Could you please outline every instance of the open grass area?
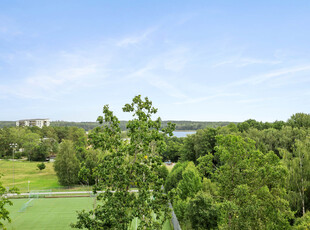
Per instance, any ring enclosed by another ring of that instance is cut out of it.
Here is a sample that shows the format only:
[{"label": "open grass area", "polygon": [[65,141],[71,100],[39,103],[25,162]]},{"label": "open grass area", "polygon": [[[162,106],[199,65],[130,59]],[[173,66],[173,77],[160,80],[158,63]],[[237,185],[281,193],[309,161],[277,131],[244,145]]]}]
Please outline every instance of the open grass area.
[{"label": "open grass area", "polygon": [[[29,199],[13,199],[13,206],[9,206],[7,207],[10,212],[10,216],[12,220],[12,223],[5,223],[8,229],[9,230],[60,230],[73,229],[70,227],[70,223],[75,223],[77,215],[76,211],[86,209],[84,210],[89,210],[93,208],[94,202],[94,198],[88,197],[78,198],[48,198],[34,199],[30,202],[28,207],[21,212],[20,212],[25,204]],[[171,230],[170,223],[168,220],[163,227],[163,230]],[[135,230],[133,223],[131,230]]]},{"label": "open grass area", "polygon": [[[4,174],[1,179],[4,187],[13,187],[13,176],[15,179],[15,187],[19,188],[20,192],[28,192],[28,181],[30,181],[29,186],[29,190],[41,190],[52,189],[53,191],[57,191],[68,190],[68,188],[61,186],[58,182],[56,174],[54,170],[52,162],[45,162],[46,168],[41,171],[36,167],[39,162],[18,161],[4,160],[0,160],[0,174]],[[91,190],[90,186],[75,186],[77,187],[70,188],[70,190]]]},{"label": "open grass area", "polygon": [[89,210],[93,207],[94,198],[53,198],[47,199],[48,198],[43,198],[39,199],[33,199],[27,208],[23,212],[19,212],[19,211],[29,199],[17,199],[13,200],[13,206],[8,206],[8,210],[9,210],[12,221],[10,224],[6,223],[8,230],[39,230],[43,229],[48,230],[58,230],[72,229],[69,224],[76,222],[77,212],[75,211],[84,209]]}]

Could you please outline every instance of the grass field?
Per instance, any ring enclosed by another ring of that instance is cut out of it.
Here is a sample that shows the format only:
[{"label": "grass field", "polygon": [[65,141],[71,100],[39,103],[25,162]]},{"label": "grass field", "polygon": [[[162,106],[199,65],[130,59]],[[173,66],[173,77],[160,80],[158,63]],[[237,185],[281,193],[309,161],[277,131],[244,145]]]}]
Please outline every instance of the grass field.
[{"label": "grass field", "polygon": [[[89,186],[74,186],[69,188],[60,185],[53,167],[53,162],[45,162],[46,167],[43,171],[38,170],[37,165],[40,162],[18,161],[4,160],[0,160],[0,174],[2,174],[1,181],[4,187],[9,188],[13,187],[13,174],[15,178],[15,185],[19,190],[21,192],[28,192],[28,181],[30,181],[29,186],[29,190],[43,190],[62,191],[91,191],[93,187]],[[174,165],[174,164],[172,165],[166,165],[170,173]],[[14,173],[13,173],[13,163],[14,165]]]},{"label": "grass field", "polygon": [[[30,181],[29,186],[29,190],[41,190],[52,189],[53,191],[57,191],[68,190],[68,188],[61,186],[58,182],[56,174],[54,170],[52,162],[45,162],[46,168],[41,171],[37,169],[38,162],[18,161],[0,160],[0,174],[4,174],[1,179],[4,187],[13,187],[13,174],[15,178],[15,186],[19,188],[20,192],[28,192],[28,181]],[[70,189],[72,190],[91,190],[91,188],[87,186],[77,186]],[[14,169],[15,173],[13,173],[13,163],[14,165]]]},{"label": "grass field", "polygon": [[[22,212],[19,212],[24,205],[30,199],[18,199],[12,200],[14,204],[13,206],[9,206],[7,207],[10,212],[10,216],[12,220],[12,223],[5,223],[8,229],[9,230],[61,230],[72,229],[69,224],[76,222],[77,212],[75,211],[84,209],[89,210],[93,208],[94,198],[90,198],[85,197],[81,198],[49,198],[33,199],[30,204],[32,205],[28,207]],[[168,220],[164,225],[163,230],[171,230],[170,223]],[[135,227],[135,224],[131,225]],[[134,230],[133,228],[130,230]]]}]

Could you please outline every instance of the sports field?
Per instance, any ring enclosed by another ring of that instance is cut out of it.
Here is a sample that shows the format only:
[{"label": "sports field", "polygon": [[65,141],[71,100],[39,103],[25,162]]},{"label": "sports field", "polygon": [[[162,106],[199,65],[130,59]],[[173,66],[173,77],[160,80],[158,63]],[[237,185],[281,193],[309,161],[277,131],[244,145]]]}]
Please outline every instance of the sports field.
[{"label": "sports field", "polygon": [[[69,224],[76,222],[77,212],[75,211],[84,209],[89,210],[93,208],[94,202],[94,198],[88,197],[78,197],[74,198],[44,198],[34,199],[30,202],[28,207],[23,210],[24,206],[30,199],[13,199],[13,206],[7,206],[8,211],[9,210],[12,223],[5,223],[5,224],[9,230],[61,230],[72,229]],[[171,230],[169,220],[164,224],[163,230]]]}]

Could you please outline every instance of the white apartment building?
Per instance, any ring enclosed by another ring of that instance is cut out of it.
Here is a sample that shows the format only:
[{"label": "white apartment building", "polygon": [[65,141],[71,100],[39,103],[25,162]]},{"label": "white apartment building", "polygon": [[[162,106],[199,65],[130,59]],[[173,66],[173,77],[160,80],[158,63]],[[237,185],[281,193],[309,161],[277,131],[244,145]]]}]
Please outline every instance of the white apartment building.
[{"label": "white apartment building", "polygon": [[49,119],[26,119],[22,120],[16,121],[16,126],[27,126],[31,127],[36,126],[42,128],[44,126],[49,126],[50,124],[50,123]]}]

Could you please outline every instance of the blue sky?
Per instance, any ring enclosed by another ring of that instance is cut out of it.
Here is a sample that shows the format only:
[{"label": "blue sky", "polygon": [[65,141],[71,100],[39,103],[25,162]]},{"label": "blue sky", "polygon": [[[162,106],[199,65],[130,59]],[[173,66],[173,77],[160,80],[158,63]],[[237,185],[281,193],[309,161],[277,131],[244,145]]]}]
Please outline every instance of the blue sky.
[{"label": "blue sky", "polygon": [[0,5],[0,120],[15,120],[27,118],[49,118],[53,120],[82,121],[94,121],[102,112],[103,105],[108,104],[119,118],[127,120],[132,116],[122,113],[121,107],[136,95],[148,96],[159,110],[158,115],[164,120],[231,121],[241,121],[251,118],[262,121],[286,120],[293,114],[299,112],[310,113],[310,1],[193,1],[96,1],[92,0],[88,1],[23,1],[1,0]]}]

